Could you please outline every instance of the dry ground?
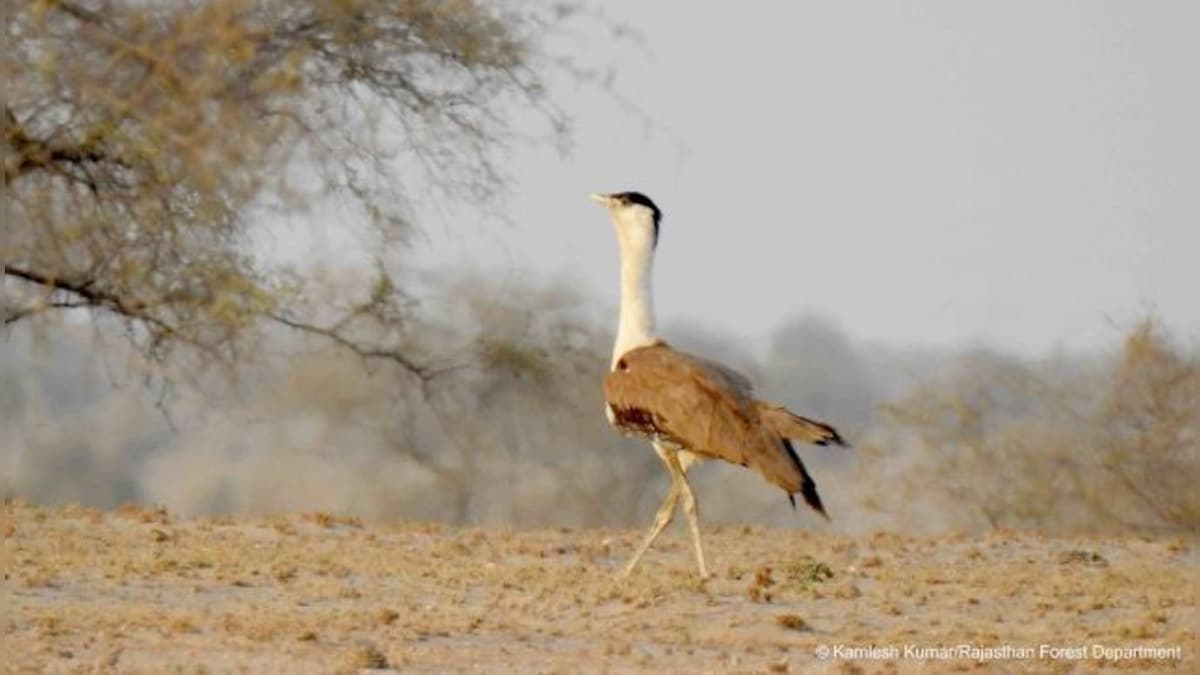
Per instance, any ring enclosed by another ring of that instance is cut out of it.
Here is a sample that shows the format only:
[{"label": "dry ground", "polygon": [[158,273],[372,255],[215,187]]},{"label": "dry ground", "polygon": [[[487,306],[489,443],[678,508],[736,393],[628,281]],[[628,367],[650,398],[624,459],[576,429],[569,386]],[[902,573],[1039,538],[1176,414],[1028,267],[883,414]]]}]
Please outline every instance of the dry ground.
[{"label": "dry ground", "polygon": [[[611,574],[641,534],[630,531],[518,531],[456,528],[415,523],[369,526],[323,514],[178,520],[162,510],[127,507],[111,513],[76,507],[44,508],[10,502],[4,512],[3,665],[11,672],[356,672],[362,670],[520,672],[829,672],[1154,670],[1192,672],[1196,665],[1194,560],[1191,541],[1174,536],[1057,538],[1009,532],[979,537],[909,538],[886,534],[855,538],[756,528],[709,528],[705,540],[716,578],[699,584],[682,530],[668,533],[629,581],[615,582]],[[990,660],[987,656],[936,660],[912,657],[818,659],[819,647],[897,647],[959,645],[994,648],[1087,646],[1087,658]],[[1091,658],[1091,645],[1182,647],[1182,659],[1107,660]]]}]

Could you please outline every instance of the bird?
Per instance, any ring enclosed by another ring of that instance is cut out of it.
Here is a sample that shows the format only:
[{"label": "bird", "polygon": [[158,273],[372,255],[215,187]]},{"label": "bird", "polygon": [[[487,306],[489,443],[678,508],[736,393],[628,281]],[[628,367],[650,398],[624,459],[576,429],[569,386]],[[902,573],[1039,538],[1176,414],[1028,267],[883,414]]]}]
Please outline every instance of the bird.
[{"label": "bird", "polygon": [[656,334],[652,289],[652,267],[661,231],[662,211],[647,195],[634,191],[614,193],[593,193],[588,196],[606,208],[613,224],[620,253],[620,298],[618,326],[609,371],[604,377],[605,414],[610,424],[620,433],[649,440],[670,474],[671,484],[649,530],[617,577],[628,577],[663,530],[672,522],[680,500],[687,519],[701,580],[710,577],[701,541],[697,499],[687,479],[687,470],[698,461],[715,459],[753,469],[769,482],[783,489],[794,509],[798,492],[809,507],[828,519],[816,485],[793,446],[793,439],[821,446],[847,444],[831,425],[795,414],[783,406],[755,398],[751,381],[739,372],[711,360],[676,349]]}]

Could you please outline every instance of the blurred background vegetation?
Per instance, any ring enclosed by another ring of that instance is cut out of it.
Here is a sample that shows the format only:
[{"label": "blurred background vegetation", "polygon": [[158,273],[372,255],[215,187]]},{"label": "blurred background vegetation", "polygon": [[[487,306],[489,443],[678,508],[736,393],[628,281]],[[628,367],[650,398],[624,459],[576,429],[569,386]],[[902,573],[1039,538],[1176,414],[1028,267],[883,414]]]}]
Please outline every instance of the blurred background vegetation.
[{"label": "blurred background vegetation", "polygon": [[[440,198],[489,212],[505,189],[503,149],[519,135],[513,113],[537,111],[539,140],[564,143],[570,128],[544,92],[543,77],[555,69],[587,81],[590,70],[541,49],[538,38],[580,9],[576,6],[410,1],[207,0],[203,2],[5,2],[9,48],[4,53],[4,340],[0,344],[0,496],[107,506],[151,501],[185,513],[324,510],[368,517],[568,526],[641,524],[660,499],[667,478],[646,444],[618,438],[605,424],[600,390],[616,311],[561,283],[486,277],[471,271],[417,272],[405,244],[420,231],[413,204]],[[834,518],[831,525],[787,508],[785,498],[747,471],[707,464],[696,470],[708,522],[747,522],[855,531],[885,528],[922,533],[1032,527],[1050,530],[1191,529],[1200,506],[1200,348],[1180,342],[1152,320],[1131,327],[1110,353],[1024,358],[982,349],[948,352],[901,350],[855,340],[821,317],[801,316],[782,323],[762,355],[741,350],[719,329],[674,324],[663,331],[675,344],[725,361],[752,375],[765,395],[844,429],[855,450],[803,448]],[[353,263],[340,266],[288,261],[297,241],[324,242]]]}]

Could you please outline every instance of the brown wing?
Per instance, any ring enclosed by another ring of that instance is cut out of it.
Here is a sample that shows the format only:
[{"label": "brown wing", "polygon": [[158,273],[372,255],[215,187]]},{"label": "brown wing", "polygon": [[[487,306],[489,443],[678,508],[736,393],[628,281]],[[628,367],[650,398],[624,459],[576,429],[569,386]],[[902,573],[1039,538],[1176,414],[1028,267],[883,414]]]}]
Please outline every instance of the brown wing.
[{"label": "brown wing", "polygon": [[801,441],[822,446],[830,444],[845,446],[845,442],[835,429],[831,426],[821,422],[796,415],[782,406],[760,401],[754,401],[756,406],[763,421],[776,433],[782,437]]},{"label": "brown wing", "polygon": [[725,388],[742,404],[753,401],[753,385],[748,377],[741,373],[720,363],[690,354],[682,352],[682,356],[692,361],[712,378],[716,384]]},{"label": "brown wing", "polygon": [[631,350],[622,356],[603,383],[614,425],[621,431],[671,443],[703,457],[719,459],[754,468],[768,480],[790,493],[802,492],[807,477],[799,460],[788,448],[784,440],[762,421],[756,403],[748,394],[726,386],[724,373],[712,371],[703,361],[660,343]]}]

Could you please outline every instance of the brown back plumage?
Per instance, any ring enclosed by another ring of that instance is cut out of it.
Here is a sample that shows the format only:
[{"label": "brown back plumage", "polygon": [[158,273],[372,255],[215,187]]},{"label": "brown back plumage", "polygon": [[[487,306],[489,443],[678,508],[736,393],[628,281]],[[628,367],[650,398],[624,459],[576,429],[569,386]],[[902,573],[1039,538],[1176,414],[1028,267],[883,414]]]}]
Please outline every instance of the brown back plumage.
[{"label": "brown back plumage", "polygon": [[843,443],[833,427],[794,415],[782,407],[754,399],[749,381],[734,371],[674,349],[662,342],[626,351],[605,379],[604,388],[614,425],[621,431],[676,445],[702,457],[720,459],[754,469],[790,495],[800,492],[811,507],[825,515],[816,487],[787,439],[792,438],[818,444]]}]

